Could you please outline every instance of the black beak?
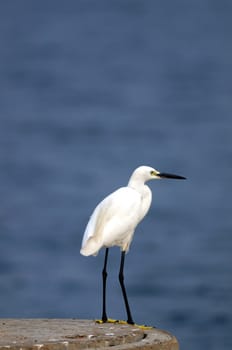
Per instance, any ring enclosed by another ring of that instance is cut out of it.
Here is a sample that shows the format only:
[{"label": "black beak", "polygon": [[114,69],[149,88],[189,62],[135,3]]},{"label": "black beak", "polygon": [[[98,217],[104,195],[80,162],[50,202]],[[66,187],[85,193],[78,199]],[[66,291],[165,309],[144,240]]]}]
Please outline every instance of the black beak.
[{"label": "black beak", "polygon": [[168,173],[160,173],[156,175],[161,178],[175,179],[178,179],[185,180],[186,178],[182,176],[177,175]]}]

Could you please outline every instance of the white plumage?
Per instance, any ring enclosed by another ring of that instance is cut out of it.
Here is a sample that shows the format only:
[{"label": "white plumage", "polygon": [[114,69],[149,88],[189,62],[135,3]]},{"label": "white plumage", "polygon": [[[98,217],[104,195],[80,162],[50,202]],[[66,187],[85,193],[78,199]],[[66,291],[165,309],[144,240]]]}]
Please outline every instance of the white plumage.
[{"label": "white plumage", "polygon": [[103,247],[119,246],[124,251],[128,251],[135,229],[138,224],[144,217],[150,208],[152,197],[151,189],[144,183],[147,181],[155,178],[159,178],[159,172],[151,167],[145,166],[141,166],[133,172],[127,187],[120,188],[109,195],[98,204],[90,218],[85,231],[82,242],[81,254],[86,256],[91,255],[97,255],[98,251]]},{"label": "white plumage", "polygon": [[132,174],[126,187],[120,188],[109,195],[98,204],[90,218],[83,237],[81,250],[81,254],[86,256],[93,255],[97,255],[99,250],[103,247],[106,247],[104,265],[102,272],[103,282],[103,295],[102,322],[107,322],[108,319],[106,311],[106,289],[107,269],[108,253],[109,247],[118,246],[121,248],[121,258],[119,274],[119,279],[125,304],[127,315],[127,323],[134,324],[127,297],[124,281],[124,273],[123,275],[125,254],[128,250],[133,237],[134,232],[137,226],[147,213],[151,205],[152,195],[150,188],[145,184],[148,180],[164,178],[185,179],[184,177],[166,173],[161,173],[153,168],[148,166],[139,166]]}]

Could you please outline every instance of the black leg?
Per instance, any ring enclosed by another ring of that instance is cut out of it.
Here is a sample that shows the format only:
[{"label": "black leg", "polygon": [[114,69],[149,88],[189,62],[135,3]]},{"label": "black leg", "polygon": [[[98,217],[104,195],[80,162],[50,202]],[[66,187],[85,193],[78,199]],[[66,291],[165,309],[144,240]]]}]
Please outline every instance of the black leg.
[{"label": "black leg", "polygon": [[130,324],[134,324],[134,322],[132,318],[128,301],[125,287],[124,282],[124,276],[123,272],[124,268],[125,252],[126,251],[122,251],[121,255],[121,259],[119,275],[119,280],[121,287],[125,304],[127,315],[128,320],[126,321]]},{"label": "black leg", "polygon": [[107,322],[108,317],[107,319],[106,308],[106,288],[107,270],[107,266],[108,254],[109,248],[106,248],[105,254],[104,265],[102,272],[103,286],[103,303],[102,316],[102,320],[103,322]]}]

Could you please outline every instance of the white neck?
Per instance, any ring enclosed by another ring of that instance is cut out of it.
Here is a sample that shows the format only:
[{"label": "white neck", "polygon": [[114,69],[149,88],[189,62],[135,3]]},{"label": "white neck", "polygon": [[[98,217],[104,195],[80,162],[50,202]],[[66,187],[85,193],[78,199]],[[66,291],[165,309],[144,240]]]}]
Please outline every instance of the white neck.
[{"label": "white neck", "polygon": [[150,207],[152,198],[152,193],[150,189],[146,184],[145,186],[145,181],[140,178],[135,174],[133,175],[132,175],[129,181],[128,186],[138,192],[141,196],[141,210],[140,221],[145,216]]},{"label": "white neck", "polygon": [[145,185],[144,181],[141,180],[141,178],[138,178],[134,173],[134,176],[133,174],[129,180],[128,185],[128,187],[130,187],[141,193],[143,192],[144,185]]}]

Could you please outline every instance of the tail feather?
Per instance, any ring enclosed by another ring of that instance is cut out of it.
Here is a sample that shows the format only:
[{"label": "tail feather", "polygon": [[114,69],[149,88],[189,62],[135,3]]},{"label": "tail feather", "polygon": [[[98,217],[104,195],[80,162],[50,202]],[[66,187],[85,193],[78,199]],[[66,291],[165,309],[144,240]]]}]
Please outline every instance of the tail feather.
[{"label": "tail feather", "polygon": [[90,238],[89,238],[82,248],[81,247],[80,253],[85,256],[94,255],[95,257],[98,253],[101,247],[101,244],[98,242],[92,237]]}]

